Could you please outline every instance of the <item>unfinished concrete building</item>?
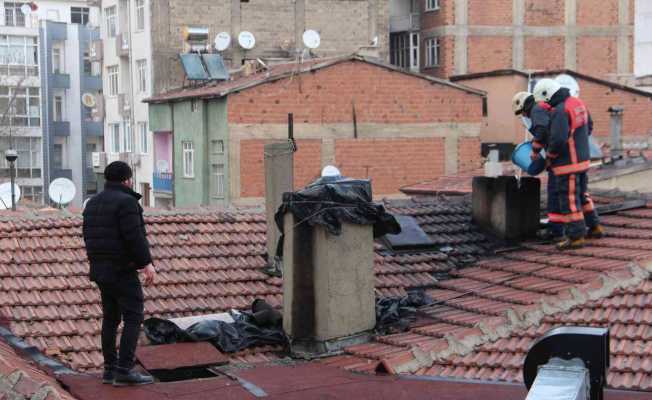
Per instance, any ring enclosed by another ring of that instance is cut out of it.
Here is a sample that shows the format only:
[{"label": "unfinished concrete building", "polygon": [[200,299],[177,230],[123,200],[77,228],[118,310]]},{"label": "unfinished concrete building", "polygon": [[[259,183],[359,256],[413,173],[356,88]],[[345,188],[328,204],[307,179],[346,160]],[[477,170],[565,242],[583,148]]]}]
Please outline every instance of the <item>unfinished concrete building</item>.
[{"label": "unfinished concrete building", "polygon": [[584,74],[632,85],[635,0],[392,0],[390,19],[390,46],[391,62],[396,65],[444,78],[454,75],[483,72],[500,69],[537,70],[570,69]]}]

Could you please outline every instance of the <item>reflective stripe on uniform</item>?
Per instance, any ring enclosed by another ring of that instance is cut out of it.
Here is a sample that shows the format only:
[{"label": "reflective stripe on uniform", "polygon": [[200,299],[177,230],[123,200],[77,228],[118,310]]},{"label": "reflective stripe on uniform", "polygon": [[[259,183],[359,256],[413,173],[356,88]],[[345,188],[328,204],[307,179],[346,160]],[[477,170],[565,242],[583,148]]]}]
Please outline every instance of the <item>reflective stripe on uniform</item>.
[{"label": "reflective stripe on uniform", "polygon": [[582,162],[574,164],[565,165],[554,167],[552,168],[554,175],[565,175],[577,173],[586,172],[590,167],[590,162],[591,161],[587,160]]}]

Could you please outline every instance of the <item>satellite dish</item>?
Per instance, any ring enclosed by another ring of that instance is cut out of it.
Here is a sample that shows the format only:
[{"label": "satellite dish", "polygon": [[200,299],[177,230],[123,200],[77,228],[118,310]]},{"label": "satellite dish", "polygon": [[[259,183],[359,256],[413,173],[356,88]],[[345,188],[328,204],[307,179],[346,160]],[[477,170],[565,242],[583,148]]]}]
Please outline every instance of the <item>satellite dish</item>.
[{"label": "satellite dish", "polygon": [[[11,183],[8,182],[0,185],[0,210],[11,209],[12,202],[11,195]],[[16,184],[14,184],[14,191],[15,201],[17,204],[20,198],[21,194],[20,187]]]},{"label": "satellite dish", "polygon": [[94,108],[96,105],[96,100],[94,95],[90,93],[84,93],[82,96],[82,101],[83,105],[89,108]]},{"label": "satellite dish", "polygon": [[20,9],[23,14],[27,16],[31,15],[32,11],[32,7],[31,5],[26,3],[27,4],[23,4]]},{"label": "satellite dish", "polygon": [[238,39],[239,44],[242,48],[246,50],[250,50],[254,48],[255,46],[256,41],[254,36],[251,32],[245,31],[244,31],[239,34]]},{"label": "satellite dish", "polygon": [[328,165],[323,168],[321,175],[323,177],[337,177],[341,176],[341,174],[340,170],[336,167],[331,165]]},{"label": "satellite dish", "polygon": [[315,49],[319,47],[320,45],[320,40],[321,42],[320,36],[318,32],[314,30],[306,30],[303,34],[303,42],[306,47],[310,49]]},{"label": "satellite dish", "polygon": [[71,202],[74,198],[76,193],[76,189],[74,183],[70,180],[66,178],[57,178],[50,184],[49,189],[49,196],[52,201],[62,206]]},{"label": "satellite dish", "polygon": [[567,74],[561,74],[554,79],[563,87],[569,89],[571,96],[579,97],[580,88],[578,83],[576,79],[571,76]]},{"label": "satellite dish", "polygon": [[231,37],[229,33],[225,32],[221,32],[216,35],[214,42],[215,48],[215,49],[220,52],[225,50],[230,47],[231,41]]}]

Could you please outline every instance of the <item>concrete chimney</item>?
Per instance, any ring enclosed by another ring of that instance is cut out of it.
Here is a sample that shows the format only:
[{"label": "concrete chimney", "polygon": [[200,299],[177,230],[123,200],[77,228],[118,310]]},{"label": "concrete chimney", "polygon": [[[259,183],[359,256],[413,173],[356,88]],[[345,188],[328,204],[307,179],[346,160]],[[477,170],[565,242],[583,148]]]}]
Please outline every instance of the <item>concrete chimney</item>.
[{"label": "concrete chimney", "polygon": [[624,110],[622,106],[611,106],[608,110],[611,116],[611,157],[613,158],[617,157],[621,155],[623,151],[622,132],[622,124],[623,114]]},{"label": "concrete chimney", "polygon": [[525,177],[519,180],[512,176],[501,176],[496,178],[486,177],[474,177],[472,189],[472,203],[473,221],[482,228],[492,233],[502,240],[518,240],[536,236],[540,223],[540,182],[539,178]]},{"label": "concrete chimney", "polygon": [[312,357],[336,352],[348,346],[368,341],[375,324],[375,311],[373,229],[371,225],[358,225],[343,223],[341,236],[330,235],[321,225],[314,227],[296,220],[290,212],[285,217],[285,233],[283,266],[284,314],[284,330],[290,338],[292,354],[303,357]]},{"label": "concrete chimney", "polygon": [[267,246],[268,260],[271,266],[275,256],[278,239],[281,237],[274,218],[276,212],[282,203],[283,193],[294,191],[293,180],[293,146],[291,142],[287,141],[286,142],[269,144],[264,146],[265,189],[266,210],[267,222]]}]

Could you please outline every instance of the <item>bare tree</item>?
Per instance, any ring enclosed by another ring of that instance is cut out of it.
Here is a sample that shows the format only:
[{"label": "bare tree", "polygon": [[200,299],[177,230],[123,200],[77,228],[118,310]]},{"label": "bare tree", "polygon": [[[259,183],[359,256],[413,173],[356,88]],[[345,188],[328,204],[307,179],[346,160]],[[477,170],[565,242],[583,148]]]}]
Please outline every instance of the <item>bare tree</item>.
[{"label": "bare tree", "polygon": [[26,77],[22,77],[17,83],[9,99],[7,106],[4,110],[0,110],[1,114],[0,115],[0,136],[8,136],[10,141],[10,148],[13,148],[14,146],[12,131],[12,120],[15,113],[15,109],[14,105],[18,93],[18,89],[21,89],[24,81]]}]

